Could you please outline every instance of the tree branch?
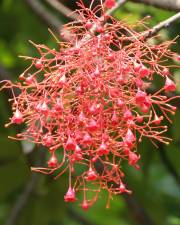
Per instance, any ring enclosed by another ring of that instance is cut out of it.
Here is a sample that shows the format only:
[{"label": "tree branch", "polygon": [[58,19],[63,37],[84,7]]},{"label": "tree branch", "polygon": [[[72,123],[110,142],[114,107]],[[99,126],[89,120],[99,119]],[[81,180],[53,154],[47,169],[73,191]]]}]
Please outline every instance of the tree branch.
[{"label": "tree branch", "polygon": [[151,37],[159,32],[161,29],[166,28],[168,27],[176,21],[180,19],[180,12],[177,13],[171,17],[161,22],[148,31],[143,34],[145,38],[147,38]]},{"label": "tree branch", "polygon": [[180,0],[129,0],[133,2],[142,3],[147,5],[151,5],[159,8],[173,11],[178,11],[176,12],[180,11]]},{"label": "tree branch", "polygon": [[37,0],[25,0],[29,7],[38,15],[40,19],[44,22],[53,30],[58,33],[59,33],[61,28],[63,24],[56,16],[51,13]]},{"label": "tree branch", "polygon": [[19,219],[21,213],[28,201],[33,191],[37,185],[39,176],[38,174],[32,174],[32,176],[30,180],[27,184],[23,191],[19,197],[17,201],[11,211],[5,224],[6,225],[14,225],[16,224],[18,219]]},{"label": "tree branch", "polygon": [[76,20],[78,16],[77,14],[70,9],[60,2],[56,0],[44,0],[49,4],[55,9],[61,13],[63,15],[67,17],[73,19],[71,20]]},{"label": "tree branch", "polygon": [[12,78],[8,71],[4,68],[4,66],[0,64],[0,80],[11,80]]},{"label": "tree branch", "polygon": [[142,207],[135,197],[131,195],[126,195],[128,194],[124,195],[123,196],[125,201],[132,215],[137,223],[137,224],[142,225],[155,225],[155,224],[143,207]]},{"label": "tree branch", "polygon": [[[27,204],[29,200],[37,186],[41,175],[37,173],[33,173],[31,176],[30,180],[27,183],[23,191],[15,203],[13,208],[12,208],[7,220],[5,224],[3,225],[16,225],[20,217],[22,212]],[[39,150],[39,152],[38,156],[34,157],[36,158],[36,162],[33,162],[38,166],[42,165],[43,162],[45,157],[45,152],[42,146]],[[37,152],[36,150],[37,146],[35,146],[35,148],[31,155]]]}]

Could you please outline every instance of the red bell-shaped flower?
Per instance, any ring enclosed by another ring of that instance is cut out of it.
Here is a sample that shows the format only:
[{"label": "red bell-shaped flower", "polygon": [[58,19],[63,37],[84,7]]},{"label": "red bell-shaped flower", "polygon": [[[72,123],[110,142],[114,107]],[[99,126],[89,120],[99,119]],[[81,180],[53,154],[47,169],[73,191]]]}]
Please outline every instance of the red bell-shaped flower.
[{"label": "red bell-shaped flower", "polygon": [[58,165],[58,161],[57,157],[53,154],[50,158],[47,163],[48,163],[48,167],[53,168],[57,167]]},{"label": "red bell-shaped flower", "polygon": [[67,150],[75,150],[76,146],[76,144],[70,136],[69,136],[65,146],[66,151]]},{"label": "red bell-shaped flower", "polygon": [[89,145],[92,143],[92,137],[87,133],[85,133],[85,134],[82,141],[84,143],[82,144]]},{"label": "red bell-shaped flower", "polygon": [[129,159],[128,157],[129,165],[135,166],[140,158],[140,156],[139,156],[135,153],[131,151],[129,151],[129,156],[128,154]]},{"label": "red bell-shaped flower", "polygon": [[102,142],[98,149],[98,155],[100,156],[104,155],[108,155],[109,153],[109,149],[108,149],[106,144],[102,141]]},{"label": "red bell-shaped flower", "polygon": [[91,119],[87,125],[87,127],[90,132],[94,132],[97,131],[98,127],[98,126],[97,122],[93,119]]},{"label": "red bell-shaped flower", "polygon": [[92,181],[96,180],[97,176],[96,172],[93,170],[91,169],[93,168],[89,168],[88,172],[87,173],[86,180],[88,181]]},{"label": "red bell-shaped flower", "polygon": [[175,84],[170,78],[166,77],[165,87],[164,85],[165,92],[166,91],[175,91],[176,89],[176,85]]},{"label": "red bell-shaped flower", "polygon": [[126,135],[124,139],[125,144],[129,147],[133,147],[132,146],[136,139],[132,131],[130,130],[132,129],[128,129]]},{"label": "red bell-shaped flower", "polygon": [[64,197],[64,201],[67,202],[75,202],[76,200],[75,194],[75,190],[70,187],[69,188],[67,192]]}]

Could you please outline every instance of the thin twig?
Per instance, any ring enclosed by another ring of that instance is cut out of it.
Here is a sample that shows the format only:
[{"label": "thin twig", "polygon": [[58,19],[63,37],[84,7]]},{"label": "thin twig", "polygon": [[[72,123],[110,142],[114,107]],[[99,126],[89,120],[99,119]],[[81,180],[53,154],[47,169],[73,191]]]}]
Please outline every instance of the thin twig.
[{"label": "thin twig", "polygon": [[146,5],[151,5],[155,7],[157,7],[163,9],[174,11],[175,11],[179,12],[180,10],[180,0],[131,0],[129,1],[140,3],[142,3]]},{"label": "thin twig", "polygon": [[[110,15],[118,8],[128,0],[118,0],[115,7],[114,7],[106,12],[106,15]],[[87,34],[81,41],[82,44],[84,41],[90,40],[89,39],[91,38],[91,34]],[[96,29],[97,25],[98,24],[93,24],[93,27],[91,29],[91,33],[94,33]],[[100,19],[101,21],[102,16]]]},{"label": "thin twig", "polygon": [[132,217],[136,220],[134,221],[138,223],[136,224],[143,225],[155,225],[154,221],[152,219],[148,214],[147,212],[138,201],[134,196],[130,195],[126,195],[128,194],[124,195],[123,196],[125,201],[132,215]]},{"label": "thin twig", "polygon": [[[16,225],[19,220],[20,217],[23,210],[27,204],[29,200],[37,186],[39,182],[40,175],[36,173],[33,173],[31,176],[30,180],[27,183],[24,189],[19,197],[15,203],[15,204],[11,210],[6,222],[5,225]],[[45,156],[45,152],[43,148],[39,149],[39,154],[37,158],[36,156],[37,161],[33,163],[35,163],[38,166],[42,164],[44,160]],[[32,154],[36,153],[37,148],[35,145],[35,148]]]},{"label": "thin twig", "polygon": [[41,20],[47,24],[50,28],[58,33],[60,32],[61,28],[63,25],[63,23],[53,14],[48,11],[50,10],[48,10],[37,0],[25,0],[26,2],[33,11],[38,15]]},{"label": "thin twig", "polygon": [[60,2],[56,0],[44,0],[49,4],[55,9],[63,15],[67,17],[73,19],[71,20],[76,20],[78,18],[78,14],[74,12],[70,9]]},{"label": "thin twig", "polygon": [[0,64],[0,80],[11,80],[12,78],[10,74],[4,66]]},{"label": "thin twig", "polygon": [[159,32],[161,29],[169,27],[169,26],[175,22],[180,19],[180,12],[176,13],[176,14],[161,22],[148,31],[143,34],[144,37],[147,38],[151,37]]},{"label": "thin twig", "polygon": [[20,216],[22,211],[27,203],[33,191],[37,185],[39,179],[39,174],[32,174],[30,181],[29,181],[24,189],[24,190],[19,197],[8,217],[7,221],[6,221],[5,225],[15,225],[17,222]]}]

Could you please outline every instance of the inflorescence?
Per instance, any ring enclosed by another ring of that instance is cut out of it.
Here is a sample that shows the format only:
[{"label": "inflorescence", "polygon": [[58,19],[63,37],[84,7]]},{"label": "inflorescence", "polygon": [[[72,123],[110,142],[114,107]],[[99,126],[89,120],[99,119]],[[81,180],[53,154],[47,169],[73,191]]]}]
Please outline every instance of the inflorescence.
[{"label": "inflorescence", "polygon": [[[169,66],[165,65],[167,59],[172,59],[175,55],[168,49],[173,41],[157,44],[153,44],[146,41],[143,35],[144,31],[137,32],[135,28],[146,27],[143,21],[137,22],[137,27],[128,25],[122,21],[118,21],[106,14],[106,9],[114,6],[115,1],[106,1],[106,5],[99,5],[92,9],[86,7],[79,0],[78,20],[65,25],[63,37],[70,35],[67,42],[58,42],[59,49],[55,50],[40,44],[33,44],[39,52],[40,58],[25,57],[26,60],[30,60],[31,64],[18,78],[22,81],[14,83],[5,80],[2,88],[10,88],[13,94],[12,103],[13,115],[7,125],[14,124],[25,124],[25,129],[14,138],[18,140],[27,140],[46,147],[49,157],[46,168],[32,168],[32,170],[46,174],[51,174],[58,171],[58,177],[68,170],[69,176],[69,187],[63,199],[67,202],[75,202],[79,191],[83,192],[82,208],[86,209],[96,201],[101,190],[108,190],[109,200],[113,194],[130,193],[123,181],[124,176],[123,165],[127,162],[131,167],[139,168],[138,162],[140,157],[136,146],[142,141],[142,137],[146,137],[156,145],[156,141],[168,144],[170,140],[165,134],[168,126],[163,124],[164,118],[171,123],[170,115],[175,113],[176,108],[169,103],[175,97],[167,97],[166,93],[175,91],[176,87],[171,77]],[[155,77],[159,77],[163,84],[161,88],[154,92],[150,91]],[[14,94],[14,89],[19,89],[19,95]],[[96,13],[101,13],[100,18]]]}]

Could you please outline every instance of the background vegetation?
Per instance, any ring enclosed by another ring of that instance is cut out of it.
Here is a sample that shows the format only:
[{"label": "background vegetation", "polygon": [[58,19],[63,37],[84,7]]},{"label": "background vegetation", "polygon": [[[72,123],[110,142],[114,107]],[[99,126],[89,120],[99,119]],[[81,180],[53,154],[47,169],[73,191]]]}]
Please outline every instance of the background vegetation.
[{"label": "background vegetation", "polygon": [[[168,146],[161,145],[159,149],[155,149],[148,141],[144,141],[139,149],[142,156],[141,163],[141,170],[137,171],[127,168],[127,176],[126,180],[129,188],[133,190],[133,195],[129,196],[116,196],[112,202],[110,209],[105,209],[106,199],[105,192],[96,204],[86,212],[82,211],[76,204],[68,204],[63,201],[63,197],[67,187],[67,179],[66,175],[55,181],[52,177],[31,173],[30,166],[37,164],[43,163],[44,159],[43,149],[24,142],[20,143],[15,141],[9,140],[6,136],[15,134],[17,127],[12,127],[9,129],[4,129],[4,123],[8,121],[8,117],[12,114],[7,99],[9,93],[1,93],[0,98],[0,224],[13,225],[76,225],[80,224],[93,225],[180,225],[180,114],[180,105],[173,120],[174,122],[173,126],[169,125],[169,135],[174,141]],[[41,6],[54,17],[54,24],[42,17],[46,14],[38,15],[36,11],[32,9],[31,1],[21,0],[17,1],[9,0],[0,0],[0,80],[8,78],[15,81],[19,75],[28,64],[17,56],[20,55],[35,55],[36,51],[28,41],[29,39],[37,43],[43,43],[50,46],[54,46],[54,40],[48,31],[48,26],[57,31],[57,26],[69,20],[52,7],[47,4],[48,1],[43,0],[39,1]],[[156,8],[145,4],[128,2],[114,11],[114,16],[118,18],[133,22],[147,15],[151,15],[150,26],[153,26],[171,16],[176,12]],[[178,21],[160,32],[162,40],[172,39],[178,35],[180,30],[180,21]],[[179,52],[179,42],[172,47],[174,51]],[[179,75],[177,69],[172,71],[177,81]],[[72,1],[67,1],[71,8],[75,7]]]}]

